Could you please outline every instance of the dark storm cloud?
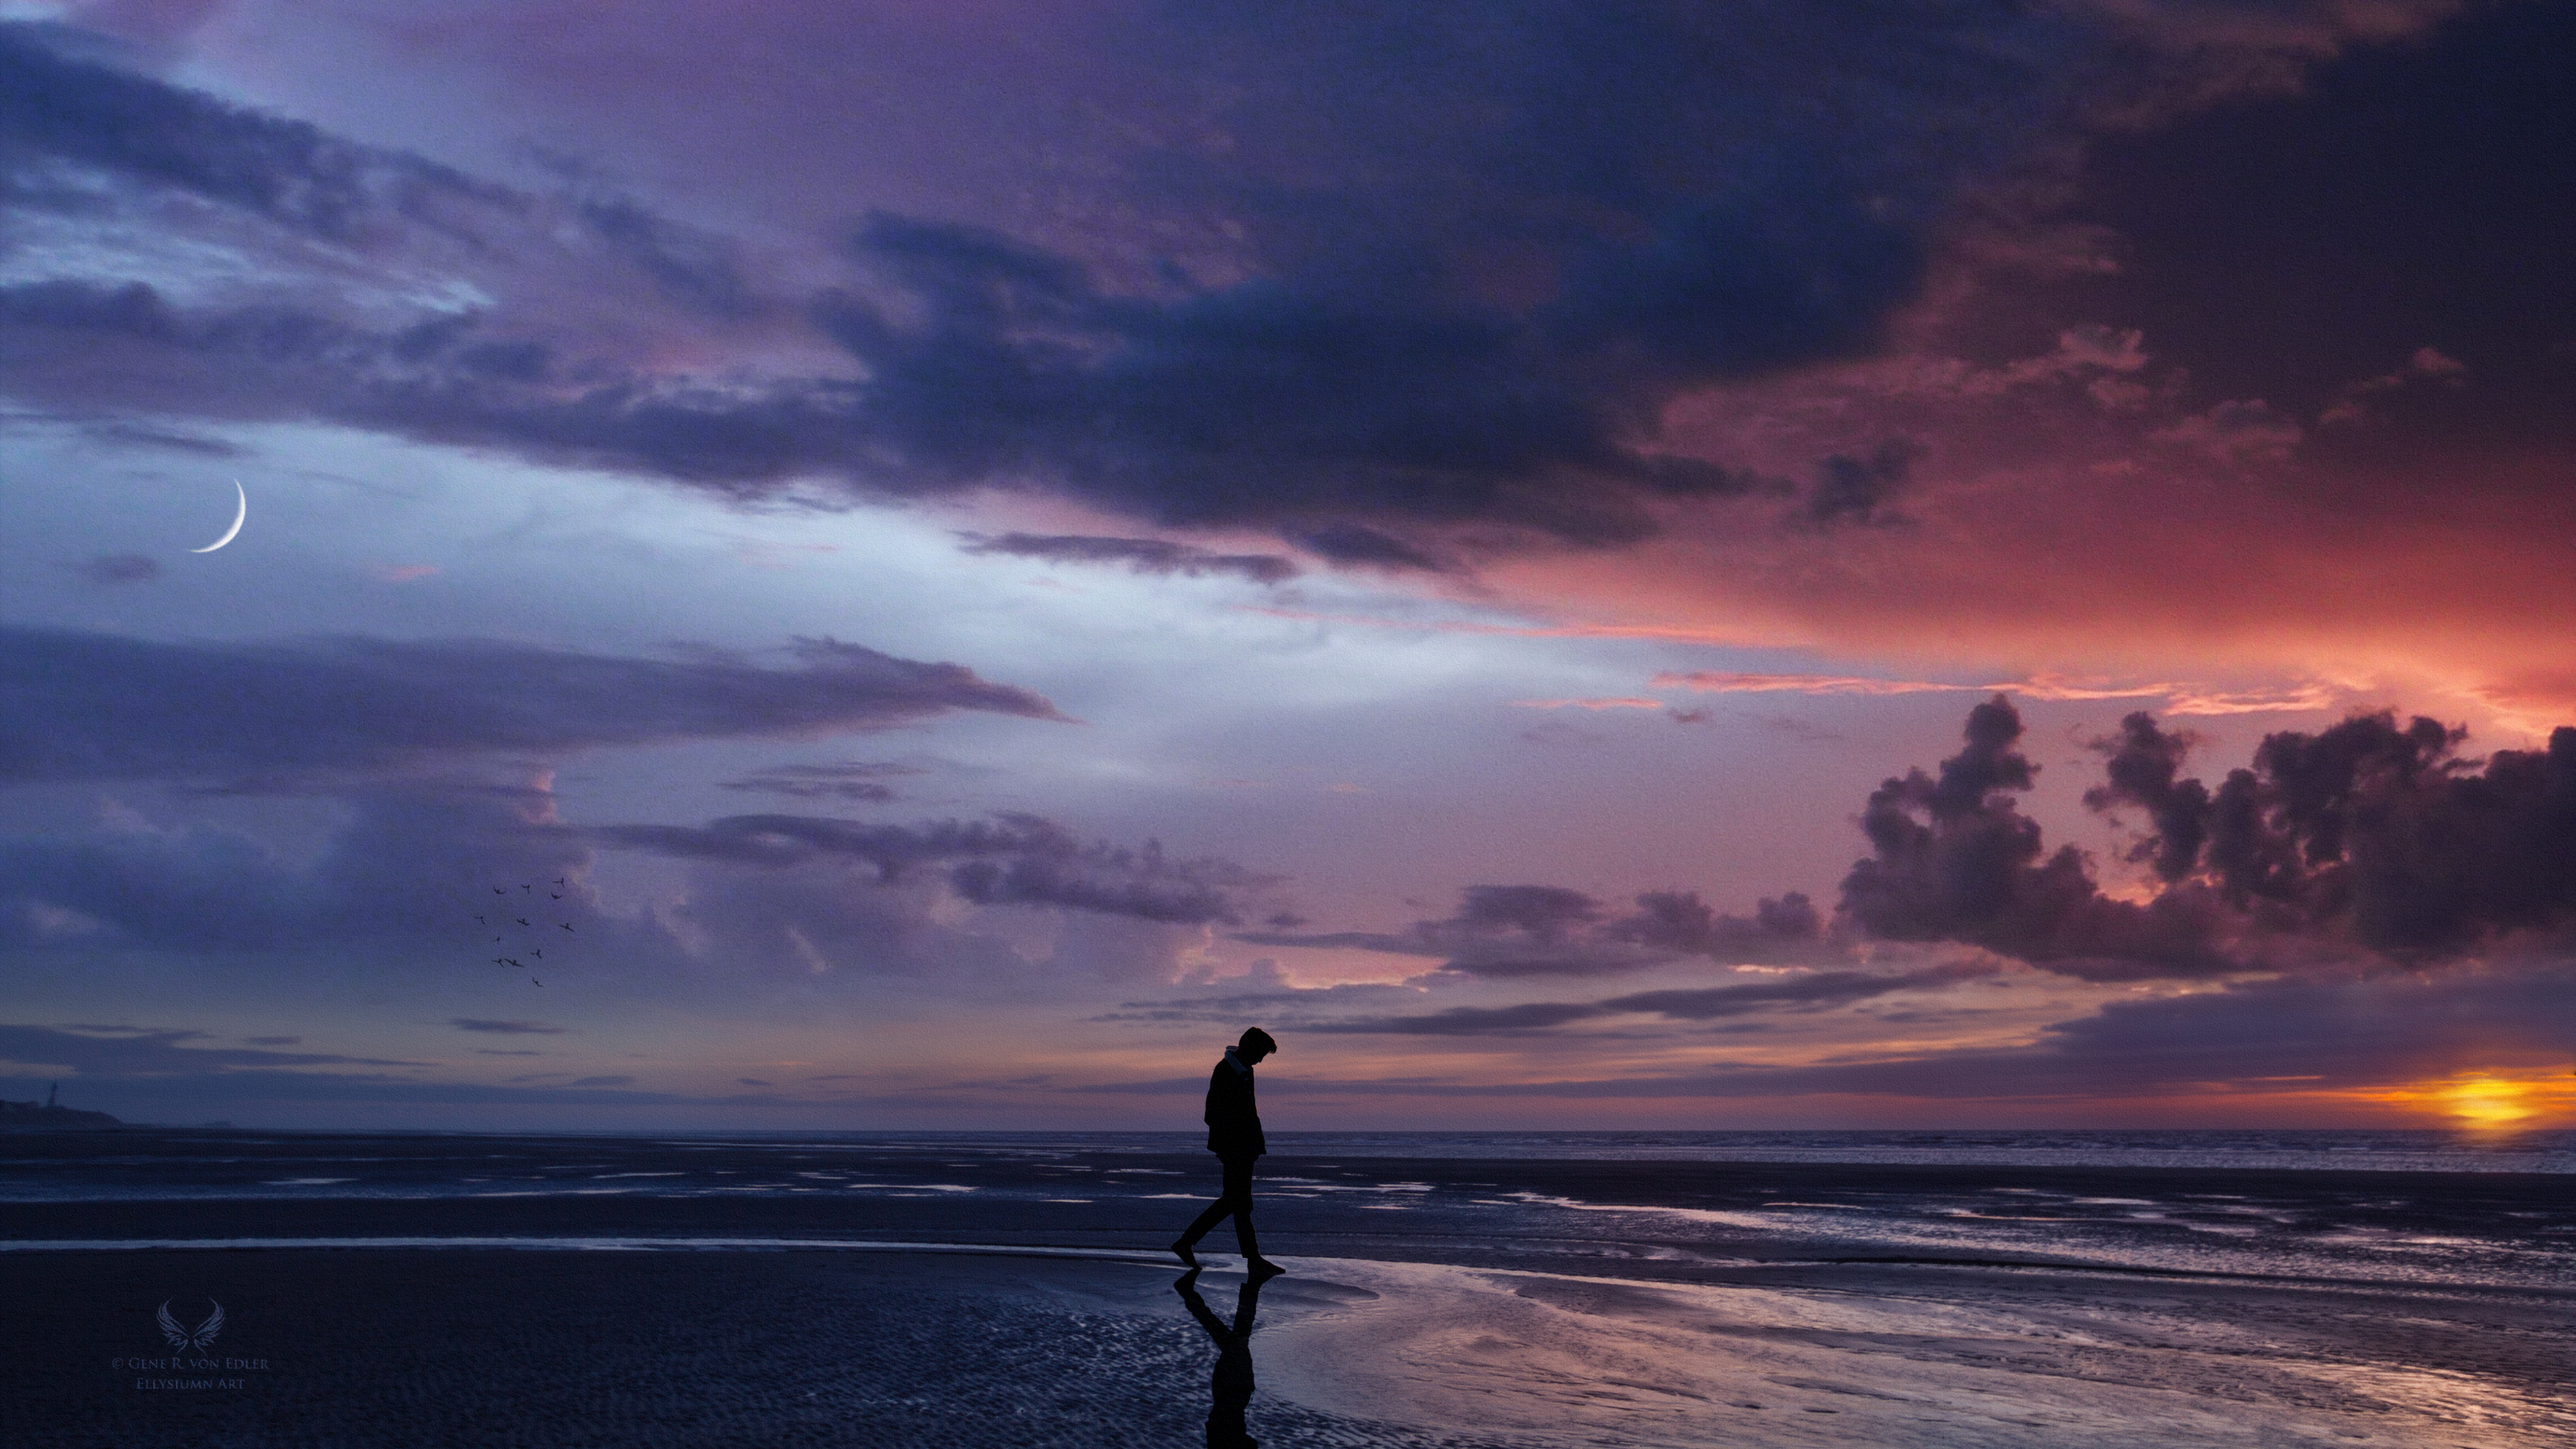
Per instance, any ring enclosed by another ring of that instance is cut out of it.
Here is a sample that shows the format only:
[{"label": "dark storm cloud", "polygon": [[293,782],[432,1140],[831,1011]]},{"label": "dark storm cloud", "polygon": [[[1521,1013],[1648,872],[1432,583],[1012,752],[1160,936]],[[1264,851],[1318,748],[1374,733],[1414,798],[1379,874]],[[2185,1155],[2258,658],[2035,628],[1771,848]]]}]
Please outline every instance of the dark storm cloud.
[{"label": "dark storm cloud", "polygon": [[[1745,493],[1750,475],[1655,449],[1654,418],[1678,390],[1869,351],[1922,279],[1928,238],[1954,197],[2062,109],[2071,86],[2057,63],[2082,46],[2067,23],[1994,9],[1760,7],[1752,17],[1533,0],[1440,19],[1397,6],[1349,5],[1329,25],[1259,9],[1163,12],[1110,44],[1215,112],[1190,132],[1231,138],[1219,152],[1172,146],[1120,158],[1135,205],[1180,217],[1225,216],[1243,235],[1207,283],[1177,261],[1143,281],[1025,241],[936,219],[875,215],[850,242],[861,280],[815,299],[807,315],[864,376],[756,382],[660,375],[653,348],[582,354],[509,298],[510,324],[447,313],[404,327],[356,324],[331,303],[184,306],[137,280],[51,278],[0,293],[1,361],[22,389],[221,416],[322,416],[420,437],[664,474],[744,495],[824,476],[874,495],[1044,484],[1156,523],[1266,526],[1337,564],[1416,569],[1454,566],[1421,524],[1495,524],[1579,544],[1616,544],[1653,532],[1652,500]],[[26,173],[77,166],[336,239],[435,233],[502,257],[480,234],[560,211],[593,241],[699,315],[746,314],[753,288],[726,247],[625,200],[541,201],[49,48],[21,26],[0,34],[0,131]]]},{"label": "dark storm cloud", "polygon": [[365,222],[426,221],[439,192],[485,199],[494,193],[443,167],[346,143],[304,123],[265,117],[160,81],[62,53],[69,37],[47,26],[0,24],[0,163],[21,195],[47,195],[45,167],[65,162],[185,192],[328,238],[350,239]]},{"label": "dark storm cloud", "polygon": [[2151,862],[2158,876],[2171,883],[2191,873],[2208,834],[2209,794],[2200,781],[2179,779],[2178,773],[2193,740],[2188,733],[2163,731],[2150,713],[2136,711],[2123,719],[2119,736],[2096,745],[2106,757],[2106,783],[2086,791],[2083,802],[2099,812],[2130,805],[2144,811],[2151,827],[2145,840],[2130,854],[2130,860]]},{"label": "dark storm cloud", "polygon": [[2510,932],[2558,929],[2576,917],[2576,728],[2559,727],[2542,751],[2497,751],[2480,763],[2459,756],[2465,733],[2421,716],[2401,727],[2393,713],[2356,716],[2316,734],[2285,732],[2265,737],[2249,768],[2232,771],[2214,793],[2193,787],[2174,794],[2152,842],[2160,861],[2199,869],[2230,903],[2282,928],[2332,933],[2403,960],[2439,959],[2477,947]]},{"label": "dark storm cloud", "polygon": [[724,736],[809,734],[899,725],[962,709],[1046,719],[1062,718],[1034,693],[987,681],[958,665],[909,661],[829,639],[796,641],[786,668],[713,652],[666,660],[601,655],[485,640],[406,641],[348,638],[276,643],[163,643],[64,631],[0,628],[0,671],[12,684],[0,697],[0,780],[181,777],[378,769],[488,752],[557,753],[589,747]]},{"label": "dark storm cloud", "polygon": [[2038,824],[2019,813],[2011,796],[2032,787],[2036,768],[2017,748],[2024,726],[2010,702],[2000,695],[1970,711],[1963,751],[1943,763],[1936,779],[1918,769],[1887,780],[1870,796],[1860,821],[1874,853],[1853,866],[1842,884],[1841,910],[1867,934],[1896,941],[1952,941],[1974,944],[2086,979],[2114,980],[2161,975],[2215,975],[2242,967],[2219,943],[2221,905],[2208,890],[2189,883],[2168,888],[2144,906],[2102,895],[2081,852],[2070,846],[2046,853]]},{"label": "dark storm cloud", "polygon": [[91,583],[109,586],[146,582],[158,578],[162,572],[160,564],[152,557],[136,554],[110,554],[93,557],[71,567]]},{"label": "dark storm cloud", "polygon": [[[2564,264],[2564,238],[2576,230],[2576,155],[2561,139],[2576,127],[2576,103],[2557,60],[2576,45],[2576,12],[2563,4],[2472,5],[2430,35],[2351,49],[2292,90],[2097,141],[2070,219],[2116,232],[2120,264],[2070,284],[2063,301],[2089,317],[2141,328],[2162,357],[2187,369],[2197,399],[2261,398],[2302,418],[2333,411],[2430,348],[2467,386],[2416,386],[2368,398],[2349,426],[2321,429],[2309,445],[2356,475],[2412,497],[2424,486],[2423,468],[2454,460],[2460,448],[2562,449],[2573,440],[2563,399],[2576,362],[2561,349],[2576,332],[2576,278]],[[2462,489],[2515,487],[2509,472],[2443,470]]]},{"label": "dark storm cloud", "polygon": [[1399,933],[1266,931],[1238,933],[1236,939],[1254,944],[1367,950],[1444,959],[1443,968],[1489,978],[1599,975],[1635,971],[1699,955],[1734,963],[1804,955],[1822,941],[1822,922],[1806,897],[1797,893],[1761,901],[1753,917],[1717,913],[1692,892],[1647,892],[1635,898],[1635,911],[1614,916],[1602,903],[1579,891],[1548,885],[1479,885],[1464,890],[1460,910],[1450,918],[1416,923]]},{"label": "dark storm cloud", "polygon": [[2160,887],[2144,905],[2103,896],[2081,851],[2045,852],[2037,824],[2016,811],[2010,796],[2031,787],[2035,767],[2019,751],[2020,717],[2000,695],[1970,712],[1966,747],[1932,778],[1917,770],[1881,785],[1862,816],[1874,850],[1844,880],[1842,909],[1861,930],[1889,940],[1969,942],[2086,979],[2205,975],[2306,959],[2440,961],[2529,932],[2560,931],[2576,918],[2576,727],[2555,730],[2544,751],[2500,750],[2479,763],[2459,754],[2465,733],[2420,716],[2402,727],[2393,713],[2357,715],[2321,732],[2275,732],[2215,789],[2179,775],[2191,741],[2137,712],[2102,746],[2108,780],[2084,796],[2095,810],[2141,810],[2148,827],[2132,858],[2153,865]]},{"label": "dark storm cloud", "polygon": [[[276,225],[362,248],[382,246],[416,230],[462,242],[479,252],[497,252],[496,235],[521,230],[551,210],[548,202],[405,153],[349,142],[303,122],[270,117],[79,54],[82,36],[55,27],[0,23],[0,180],[12,201],[42,209],[91,210],[101,203],[91,187],[64,184],[66,169],[103,175],[144,194],[174,192],[252,214]],[[726,321],[746,318],[761,308],[728,240],[670,220],[627,198],[585,197],[562,203],[573,224],[682,307]],[[195,441],[162,434],[166,446],[186,446]]]},{"label": "dark storm cloud", "polygon": [[702,827],[635,825],[601,827],[586,833],[606,844],[694,860],[782,870],[826,862],[855,862],[871,867],[879,884],[893,883],[924,867],[938,867],[958,895],[975,904],[1044,906],[1172,924],[1236,923],[1244,909],[1242,895],[1273,880],[1216,857],[1173,860],[1153,841],[1140,849],[1085,842],[1056,822],[1025,814],[1006,814],[989,821],[940,821],[911,826],[866,824],[823,817],[764,814],[722,818]]},{"label": "dark storm cloud", "polygon": [[1201,547],[1158,539],[1077,535],[1036,535],[1016,532],[1001,535],[961,534],[969,554],[1000,554],[1048,561],[1116,565],[1142,575],[1199,577],[1214,574],[1230,574],[1265,584],[1281,583],[1300,572],[1290,559],[1270,554],[1225,554]]},{"label": "dark storm cloud", "polygon": [[899,309],[851,293],[819,304],[815,321],[869,369],[853,427],[896,457],[911,487],[1039,477],[1168,525],[1308,522],[1298,541],[1337,561],[1425,566],[1431,555],[1396,534],[1331,527],[1335,515],[1511,523],[1583,544],[1628,541],[1652,531],[1639,498],[1741,492],[1745,481],[1722,468],[1638,451],[1632,425],[1655,397],[1686,384],[1861,350],[1875,342],[1880,317],[1910,296],[1921,260],[1906,228],[1869,212],[1854,195],[1808,173],[1807,180],[1687,206],[1648,241],[1569,256],[1556,301],[1532,313],[1438,301],[1433,279],[1353,259],[1166,300],[1103,293],[1070,261],[984,232],[881,215],[858,236],[855,250],[905,301]]}]

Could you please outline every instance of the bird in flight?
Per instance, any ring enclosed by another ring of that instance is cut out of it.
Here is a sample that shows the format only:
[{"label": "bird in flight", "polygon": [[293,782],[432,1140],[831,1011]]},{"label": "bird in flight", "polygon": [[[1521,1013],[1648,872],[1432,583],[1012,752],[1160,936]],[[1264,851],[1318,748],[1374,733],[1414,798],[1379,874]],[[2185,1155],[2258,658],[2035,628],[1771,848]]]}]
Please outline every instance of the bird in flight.
[{"label": "bird in flight", "polygon": [[532,955],[538,958],[542,958],[542,948],[533,951]]},{"label": "bird in flight", "polygon": [[506,958],[499,958],[497,957],[492,959],[494,964],[508,964]]},{"label": "bird in flight", "polygon": [[561,928],[569,932],[575,929],[568,923],[559,923]]},{"label": "bird in flight", "polygon": [[496,894],[505,894],[505,889],[500,886],[494,886],[494,890]]},{"label": "bird in flight", "polygon": [[514,918],[518,924],[525,926],[530,925],[526,918]]},{"label": "bird in flight", "polygon": [[532,977],[532,983],[541,987],[542,986],[542,982]]},{"label": "bird in flight", "polygon": [[557,893],[550,893],[550,899],[560,900],[563,897]]},{"label": "bird in flight", "polygon": [[562,885],[566,884],[565,878],[556,878],[553,883],[557,885]]},{"label": "bird in flight", "polygon": [[487,924],[485,917],[481,915],[478,915],[474,918],[478,924]]},{"label": "bird in flight", "polygon": [[527,884],[523,884],[521,888],[523,892],[531,890],[531,886]]},{"label": "bird in flight", "polygon": [[508,964],[514,967],[519,967],[524,970],[523,965],[515,958],[505,958]]}]

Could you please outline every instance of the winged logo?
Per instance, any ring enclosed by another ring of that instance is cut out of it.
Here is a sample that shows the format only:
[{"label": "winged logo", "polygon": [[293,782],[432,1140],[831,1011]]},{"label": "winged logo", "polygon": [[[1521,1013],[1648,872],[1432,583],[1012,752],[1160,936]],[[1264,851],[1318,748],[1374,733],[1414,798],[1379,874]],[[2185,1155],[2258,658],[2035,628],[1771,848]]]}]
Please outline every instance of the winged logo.
[{"label": "winged logo", "polygon": [[169,1304],[166,1300],[156,1313],[160,1331],[174,1349],[204,1350],[222,1330],[226,1319],[220,1303],[213,1303],[212,1312],[204,1321],[191,1330],[171,1315]]}]

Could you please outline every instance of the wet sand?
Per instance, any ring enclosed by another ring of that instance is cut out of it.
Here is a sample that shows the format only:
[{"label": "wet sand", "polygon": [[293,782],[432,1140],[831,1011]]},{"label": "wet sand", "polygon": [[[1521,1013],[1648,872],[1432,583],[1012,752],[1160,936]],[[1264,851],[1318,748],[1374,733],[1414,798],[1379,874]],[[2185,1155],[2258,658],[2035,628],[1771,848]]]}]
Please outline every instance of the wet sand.
[{"label": "wet sand", "polygon": [[[2520,1449],[2576,1443],[2576,1221],[2563,1174],[1350,1158],[1275,1159],[1261,1189],[1264,1243],[1295,1272],[1264,1290],[1249,1345],[1251,1433],[1273,1446],[1863,1445],[2113,1449],[2328,1444]],[[1220,1368],[1220,1333],[1237,1312],[1240,1278],[1210,1271],[1198,1317],[1157,1249],[1215,1187],[1204,1154],[1127,1146],[126,1132],[0,1139],[0,1442],[54,1446],[767,1445],[1182,1445],[1203,1443]],[[156,1315],[164,1303],[182,1331],[225,1317],[202,1347],[174,1352]]]},{"label": "wet sand", "polygon": [[[9,1292],[6,1400],[33,1443],[124,1449],[153,1445],[1182,1445],[1202,1442],[1216,1348],[1173,1290],[1174,1269],[1144,1258],[893,1250],[579,1250],[519,1247],[17,1250],[0,1257]],[[1787,1268],[1773,1284],[1676,1284],[1416,1263],[1291,1257],[1292,1275],[1264,1289],[1253,1341],[1252,1433],[1268,1443],[1366,1446],[1707,1445],[2129,1446],[2351,1444],[2525,1449],[2576,1441],[2569,1384],[2567,1304],[2526,1298],[2140,1282],[1985,1269]],[[226,1318],[214,1341],[174,1368],[154,1315],[165,1300],[185,1328],[220,1301]],[[1219,1317],[1231,1314],[1241,1279],[1215,1270],[1199,1284]]]},{"label": "wet sand", "polygon": [[[12,1301],[5,1389],[12,1443],[102,1449],[171,1445],[283,1446],[1180,1445],[1202,1441],[1214,1349],[1172,1292],[1173,1268],[1083,1259],[870,1252],[620,1252],[360,1249],[15,1253],[2,1262]],[[1385,1427],[1262,1401],[1255,1432],[1285,1443],[1416,1446],[1489,1442]],[[227,1316],[215,1341],[174,1368],[154,1318],[160,1303],[193,1328],[214,1300]],[[1289,1322],[1347,1290],[1275,1283],[1262,1308],[1273,1324]],[[1239,1280],[1218,1273],[1203,1291],[1229,1308]]]}]

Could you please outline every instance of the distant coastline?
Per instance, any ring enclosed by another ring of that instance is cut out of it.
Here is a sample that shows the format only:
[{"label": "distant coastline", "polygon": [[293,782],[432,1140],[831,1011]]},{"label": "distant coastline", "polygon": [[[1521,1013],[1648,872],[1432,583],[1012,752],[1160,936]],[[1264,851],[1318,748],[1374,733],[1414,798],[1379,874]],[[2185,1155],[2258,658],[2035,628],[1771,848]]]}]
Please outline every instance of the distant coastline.
[{"label": "distant coastline", "polygon": [[107,1113],[75,1109],[32,1101],[0,1101],[0,1130],[121,1127],[127,1124]]}]

